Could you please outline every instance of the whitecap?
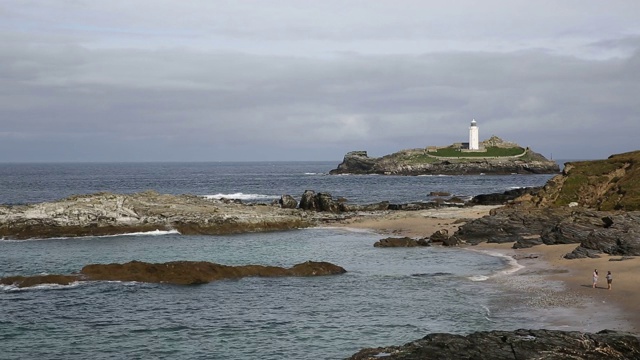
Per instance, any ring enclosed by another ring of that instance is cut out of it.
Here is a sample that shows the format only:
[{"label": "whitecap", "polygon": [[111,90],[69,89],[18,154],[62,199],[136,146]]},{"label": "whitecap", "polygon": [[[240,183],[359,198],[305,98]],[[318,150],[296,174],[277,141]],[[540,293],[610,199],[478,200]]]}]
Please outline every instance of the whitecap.
[{"label": "whitecap", "polygon": [[38,241],[54,240],[69,239],[75,239],[84,240],[96,238],[106,238],[124,236],[156,236],[169,235],[174,234],[181,235],[179,231],[174,229],[170,230],[157,230],[139,232],[125,233],[120,234],[100,235],[77,236],[73,237],[61,237],[39,238],[35,238],[20,240],[0,240],[0,241],[5,242],[15,242]]},{"label": "whitecap", "polygon": [[315,230],[313,229],[322,230],[341,230],[346,232],[361,233],[375,233],[375,230],[367,228],[344,227],[341,226],[319,226],[315,227],[307,228],[304,229]]},{"label": "whitecap", "polygon": [[67,285],[56,284],[50,283],[41,284],[33,286],[20,288],[20,287],[13,285],[0,285],[0,290],[5,291],[13,292],[20,291],[45,290],[62,290],[66,289],[75,288],[83,283],[79,281],[75,281]]},{"label": "whitecap", "polygon": [[249,200],[272,199],[276,199],[281,196],[276,195],[254,194],[246,194],[239,192],[238,193],[226,194],[219,193],[214,195],[204,195],[203,197],[207,199],[218,199],[216,200],[225,199]]},{"label": "whitecap", "polygon": [[126,236],[158,236],[174,234],[180,235],[180,232],[177,230],[171,229],[173,230],[159,230],[158,229],[151,231],[137,232],[127,233],[112,235],[96,236],[99,237],[105,237]]},{"label": "whitecap", "polygon": [[488,276],[480,275],[474,275],[469,277],[468,278],[468,279],[475,282],[484,281],[488,280],[489,278]]}]

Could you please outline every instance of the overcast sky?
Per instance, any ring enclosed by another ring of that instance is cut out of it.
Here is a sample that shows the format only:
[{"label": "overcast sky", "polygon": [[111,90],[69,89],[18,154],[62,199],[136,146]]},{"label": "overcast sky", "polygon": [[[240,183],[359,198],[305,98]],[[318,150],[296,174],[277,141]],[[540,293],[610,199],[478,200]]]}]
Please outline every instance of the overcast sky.
[{"label": "overcast sky", "polygon": [[640,148],[640,1],[630,0],[453,0],[447,1],[305,0],[122,0],[1,0],[0,5],[0,162],[109,161],[222,161],[341,160],[346,151],[367,150],[370,156],[380,156],[404,149],[468,141],[468,125],[474,117],[479,124],[480,140],[496,135],[556,159],[599,159]]}]

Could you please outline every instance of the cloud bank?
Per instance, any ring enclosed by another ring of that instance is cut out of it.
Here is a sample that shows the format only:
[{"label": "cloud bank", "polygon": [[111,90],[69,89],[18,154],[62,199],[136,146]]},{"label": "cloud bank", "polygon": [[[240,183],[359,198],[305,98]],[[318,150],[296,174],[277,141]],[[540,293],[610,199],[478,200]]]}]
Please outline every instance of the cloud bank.
[{"label": "cloud bank", "polygon": [[340,160],[346,151],[367,150],[374,157],[404,149],[466,141],[470,119],[478,120],[481,140],[496,135],[558,159],[593,159],[638,149],[640,74],[640,24],[631,16],[640,12],[635,2],[566,1],[510,2],[487,1],[480,7],[469,1],[438,2],[334,1],[311,4],[283,0],[271,2],[253,1],[110,1],[8,1],[0,9],[0,161],[191,161]]}]

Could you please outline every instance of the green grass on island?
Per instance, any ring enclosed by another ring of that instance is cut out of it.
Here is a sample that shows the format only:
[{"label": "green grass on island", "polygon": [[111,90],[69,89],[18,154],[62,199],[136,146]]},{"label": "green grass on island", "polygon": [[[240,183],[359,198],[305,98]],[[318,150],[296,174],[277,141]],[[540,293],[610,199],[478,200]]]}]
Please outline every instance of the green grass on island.
[{"label": "green grass on island", "polygon": [[501,148],[503,147],[487,147],[485,151],[460,151],[459,149],[452,147],[448,147],[446,148],[441,148],[434,152],[429,152],[429,155],[440,157],[465,158],[475,157],[479,158],[486,157],[509,157],[521,155],[527,150],[521,147]]},{"label": "green grass on island", "polygon": [[493,159],[503,157],[512,158],[518,155],[520,160],[529,161],[536,160],[532,153],[521,147],[513,147],[509,148],[499,147],[489,147],[484,151],[473,152],[463,151],[455,147],[448,147],[446,148],[441,148],[436,151],[428,151],[422,148],[406,150],[390,155],[382,157],[394,161],[402,161],[408,164],[423,164],[440,162],[445,158],[453,160],[457,162],[473,161],[473,159],[477,159],[488,158]]}]

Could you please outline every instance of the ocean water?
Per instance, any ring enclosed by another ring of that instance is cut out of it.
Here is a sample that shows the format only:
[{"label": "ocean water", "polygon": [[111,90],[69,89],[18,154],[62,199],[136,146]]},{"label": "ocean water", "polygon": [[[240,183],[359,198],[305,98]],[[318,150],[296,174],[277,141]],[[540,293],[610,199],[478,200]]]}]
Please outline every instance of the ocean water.
[{"label": "ocean water", "polygon": [[[0,289],[0,358],[5,359],[256,359],[344,359],[364,347],[401,344],[433,332],[468,333],[472,331],[544,326],[548,320],[508,304],[514,294],[486,280],[515,270],[513,260],[473,251],[435,247],[429,248],[381,249],[372,247],[382,236],[371,232],[337,228],[314,228],[272,233],[225,236],[183,236],[174,232],[101,237],[16,241],[0,240],[0,276],[77,272],[84,264],[141,261],[205,260],[230,265],[260,264],[288,267],[308,260],[332,262],[348,270],[344,275],[310,278],[248,278],[191,286],[113,282],[89,282],[65,286],[45,285],[25,290],[6,285]],[[53,200],[71,195],[106,191],[129,193],[151,189],[163,193],[240,198],[246,201],[271,202],[284,193],[298,198],[307,189],[344,197],[355,203],[370,203],[385,200],[397,203],[428,200],[430,191],[445,191],[465,197],[519,187],[543,185],[552,175],[462,176],[327,176],[336,163],[315,162],[311,163],[205,163],[91,164],[0,164],[0,203],[21,204]]]}]

